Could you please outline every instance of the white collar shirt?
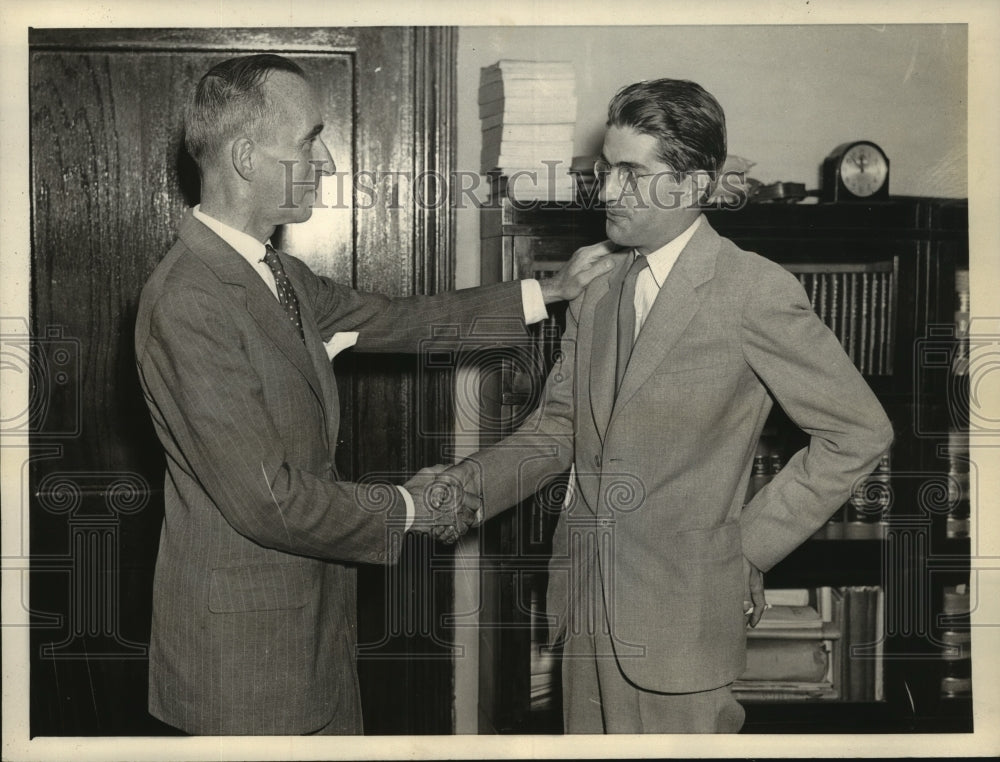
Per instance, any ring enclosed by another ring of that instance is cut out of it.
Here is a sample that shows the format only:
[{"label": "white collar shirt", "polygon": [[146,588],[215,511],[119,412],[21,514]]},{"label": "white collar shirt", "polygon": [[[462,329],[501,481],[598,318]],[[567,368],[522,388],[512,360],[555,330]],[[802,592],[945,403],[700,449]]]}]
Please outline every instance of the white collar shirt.
[{"label": "white collar shirt", "polygon": [[[677,259],[700,225],[703,217],[699,216],[686,230],[663,246],[647,255],[648,266],[641,271],[636,281],[634,304],[636,312],[635,331],[633,339],[637,338],[644,321],[648,316],[663,284],[670,273]],[[632,256],[642,256],[634,252]]]},{"label": "white collar shirt", "polygon": [[265,244],[245,233],[235,229],[202,212],[198,204],[192,210],[194,217],[204,224],[244,258],[255,269],[277,300],[278,296],[274,275],[269,266],[263,261],[266,251]]}]

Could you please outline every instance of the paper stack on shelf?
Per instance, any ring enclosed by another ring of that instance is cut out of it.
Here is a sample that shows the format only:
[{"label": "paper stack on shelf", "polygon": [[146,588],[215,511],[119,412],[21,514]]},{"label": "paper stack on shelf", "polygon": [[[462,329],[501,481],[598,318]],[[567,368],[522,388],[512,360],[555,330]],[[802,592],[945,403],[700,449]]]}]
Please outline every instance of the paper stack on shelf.
[{"label": "paper stack on shelf", "polygon": [[734,695],[741,701],[773,701],[819,699],[836,699],[841,696],[838,675],[842,637],[839,607],[834,602],[836,592],[827,587],[816,590],[795,589],[766,591],[771,606],[756,627],[748,630],[746,671],[733,686]]},{"label": "paper stack on shelf", "polygon": [[495,192],[503,192],[518,200],[572,201],[576,187],[570,172],[576,111],[575,76],[571,63],[556,61],[525,61],[503,60],[481,70],[479,97],[479,112],[482,123],[483,138],[481,164],[483,173],[496,178]]},{"label": "paper stack on shelf", "polygon": [[746,671],[733,686],[734,695],[741,701],[837,700],[870,702],[884,700],[883,673],[884,594],[880,586],[856,586],[839,588],[823,587],[811,590],[767,591],[768,599],[779,602],[767,611],[757,627],[748,630]]}]

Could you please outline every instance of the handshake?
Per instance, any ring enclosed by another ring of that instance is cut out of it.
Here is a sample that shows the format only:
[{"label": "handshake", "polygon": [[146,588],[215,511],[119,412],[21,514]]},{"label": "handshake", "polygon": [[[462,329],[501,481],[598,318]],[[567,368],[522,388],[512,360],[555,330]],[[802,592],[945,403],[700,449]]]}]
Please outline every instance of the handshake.
[{"label": "handshake", "polygon": [[453,544],[473,526],[482,521],[482,497],[478,469],[474,462],[465,461],[453,466],[439,465],[422,469],[403,486],[412,495],[415,511],[411,530],[431,534],[434,538],[447,544]]}]

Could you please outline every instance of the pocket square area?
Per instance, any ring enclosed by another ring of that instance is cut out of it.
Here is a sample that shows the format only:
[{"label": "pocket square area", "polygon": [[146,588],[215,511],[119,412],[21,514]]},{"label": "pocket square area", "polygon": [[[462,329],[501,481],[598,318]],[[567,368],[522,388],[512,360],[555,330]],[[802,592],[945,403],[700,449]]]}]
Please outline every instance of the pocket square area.
[{"label": "pocket square area", "polygon": [[344,350],[354,346],[358,339],[358,332],[338,332],[333,335],[330,340],[324,343],[325,350],[329,360],[333,360],[335,356]]}]

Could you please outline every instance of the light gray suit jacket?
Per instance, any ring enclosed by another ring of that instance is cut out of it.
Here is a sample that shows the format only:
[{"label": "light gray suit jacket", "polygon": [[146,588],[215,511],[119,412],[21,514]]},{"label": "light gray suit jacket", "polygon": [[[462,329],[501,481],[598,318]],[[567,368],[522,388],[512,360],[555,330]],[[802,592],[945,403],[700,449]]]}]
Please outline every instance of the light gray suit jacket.
[{"label": "light gray suit jacket", "polygon": [[359,351],[412,352],[426,347],[434,325],[466,326],[482,315],[516,319],[523,315],[519,283],[425,297],[391,298],[361,293],[313,274],[304,263],[283,253],[280,257],[300,300],[305,345],[261,278],[244,259],[189,213],[180,227],[178,241],[155,270],[141,295],[135,337],[138,372],[156,430],[166,452],[165,513],[156,565],[150,655],[149,709],[153,715],[192,734],[298,734],[317,730],[332,720],[335,705],[349,717],[344,726],[360,732],[360,706],[354,656],[356,641],[356,562],[393,563],[399,546],[387,546],[388,521],[400,532],[406,509],[394,487],[370,492],[336,480],[333,466],[339,421],[337,386],[322,343],[338,331],[359,331]]},{"label": "light gray suit jacket", "polygon": [[[617,400],[614,395],[618,296],[628,263],[626,256],[608,276],[597,278],[569,308],[560,359],[549,376],[540,407],[513,436],[472,456],[481,468],[486,518],[530,495],[551,475],[575,464],[577,494],[556,525],[547,610],[576,626],[585,624],[586,576],[594,574],[608,608],[616,655],[625,675],[639,687],[666,692],[692,692],[732,683],[745,669],[742,555],[765,572],[805,540],[846,500],[856,480],[868,474],[892,440],[892,428],[880,405],[829,329],[818,319],[797,279],[778,264],[738,248],[703,220],[665,282],[640,333]],[[811,440],[745,508],[743,503],[755,449],[772,404],[772,396]]]}]

